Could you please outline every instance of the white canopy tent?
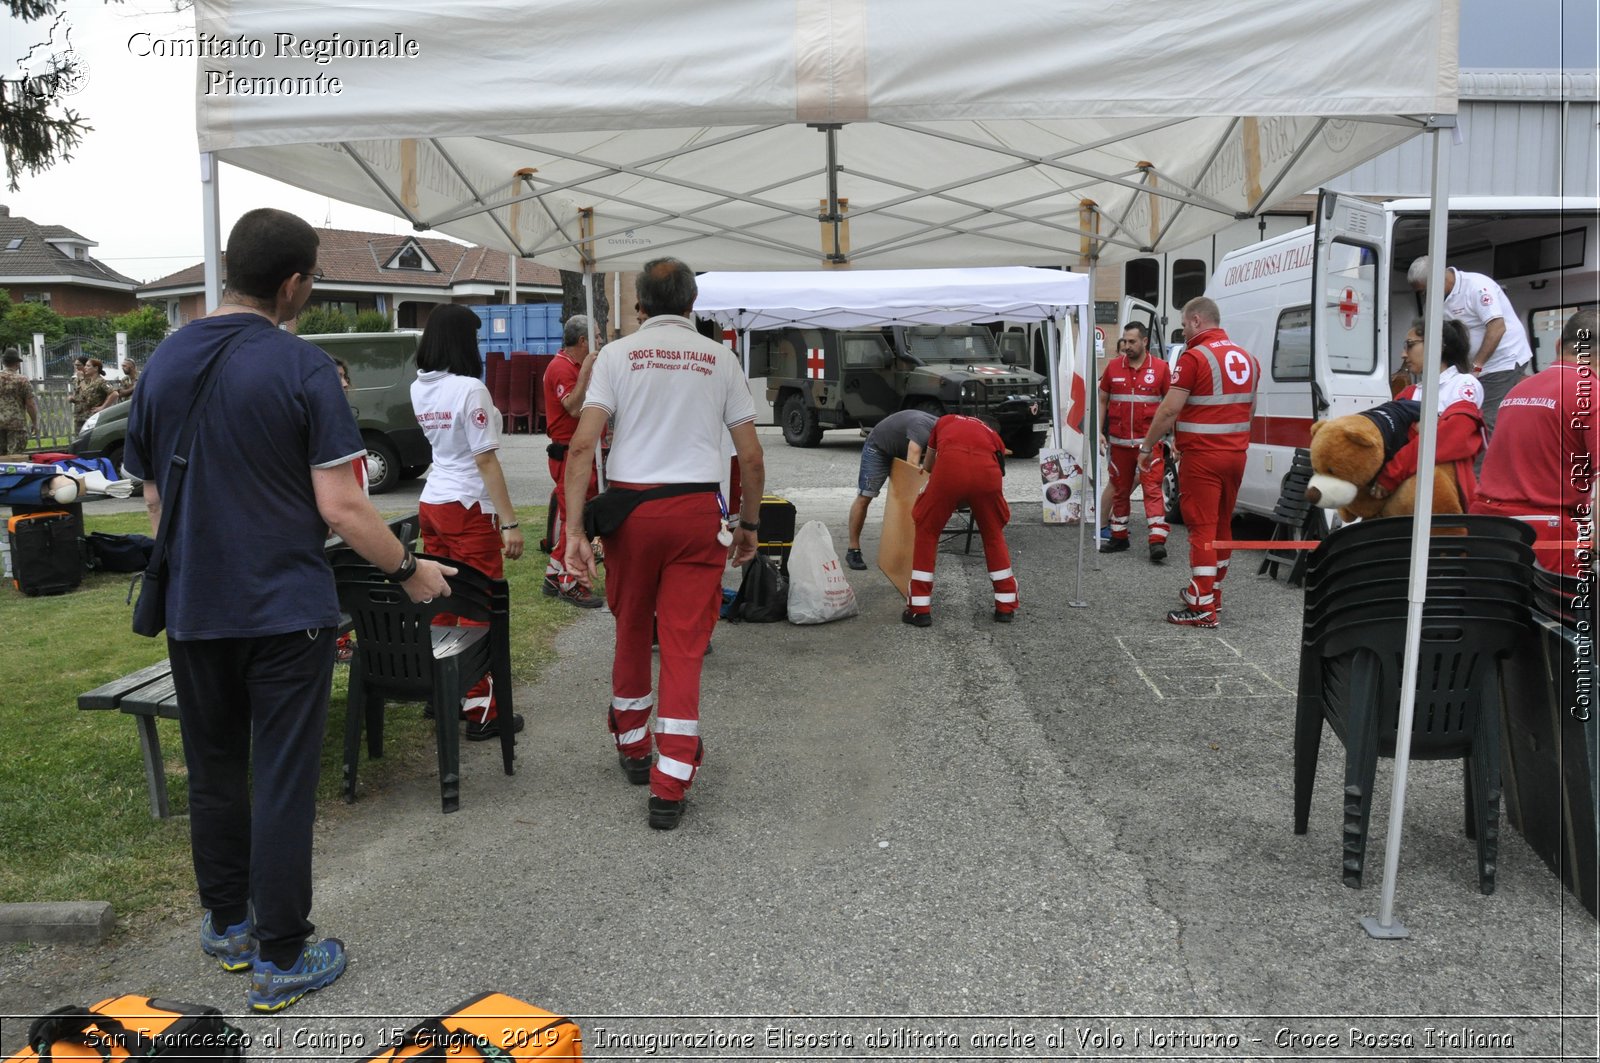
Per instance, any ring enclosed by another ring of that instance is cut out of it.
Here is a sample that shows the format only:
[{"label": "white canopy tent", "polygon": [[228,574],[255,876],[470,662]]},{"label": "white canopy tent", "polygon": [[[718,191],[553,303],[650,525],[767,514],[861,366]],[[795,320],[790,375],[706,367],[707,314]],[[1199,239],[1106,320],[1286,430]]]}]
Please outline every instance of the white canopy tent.
[{"label": "white canopy tent", "polygon": [[1068,307],[1085,307],[1091,302],[1087,275],[1032,267],[991,268],[747,273],[743,272],[710,272],[699,276],[696,312],[732,329],[752,330],[792,325],[841,329],[920,324],[949,325],[1000,320],[1034,322],[1062,319]]},{"label": "white canopy tent", "polygon": [[[977,9],[963,0],[583,0],[481,0],[446,6],[378,0],[198,0],[198,124],[208,230],[207,283],[211,303],[218,298],[216,159],[449,234],[572,270],[626,270],[668,253],[704,270],[1101,264],[1180,246],[1322,183],[1424,130],[1454,125],[1458,0],[1221,0],[1147,0],[1137,5],[1088,0],[1000,0]],[[1431,476],[1433,417],[1424,415],[1423,477]],[[1414,663],[1421,598],[1417,583],[1410,656]],[[1411,690],[1405,692],[1402,728],[1409,728]]]}]

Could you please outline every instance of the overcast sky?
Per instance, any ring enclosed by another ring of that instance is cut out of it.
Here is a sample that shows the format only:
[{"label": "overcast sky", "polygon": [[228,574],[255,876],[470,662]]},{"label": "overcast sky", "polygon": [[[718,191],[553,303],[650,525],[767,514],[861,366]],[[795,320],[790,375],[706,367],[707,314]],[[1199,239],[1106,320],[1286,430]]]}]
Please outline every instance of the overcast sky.
[{"label": "overcast sky", "polygon": [[[96,0],[67,0],[57,3],[71,29],[71,47],[88,66],[88,82],[70,101],[94,127],[73,159],[35,177],[23,176],[19,192],[0,191],[0,202],[37,223],[63,225],[99,243],[95,256],[136,280],[150,280],[193,264],[201,259],[201,213],[195,131],[194,60],[133,55],[128,39],[141,32],[160,38],[193,37],[193,12],[173,13],[165,0],[131,0],[109,4]],[[1593,70],[1597,62],[1596,0],[1462,0],[1462,66]],[[223,232],[245,211],[264,204],[292,210],[314,225],[392,233],[412,231],[400,219],[309,194],[234,168],[223,167],[220,182]],[[13,63],[49,37],[49,22],[19,23],[0,16],[0,72],[10,73]],[[1402,42],[1374,42],[1373,62],[1401,62],[1405,50]]]}]

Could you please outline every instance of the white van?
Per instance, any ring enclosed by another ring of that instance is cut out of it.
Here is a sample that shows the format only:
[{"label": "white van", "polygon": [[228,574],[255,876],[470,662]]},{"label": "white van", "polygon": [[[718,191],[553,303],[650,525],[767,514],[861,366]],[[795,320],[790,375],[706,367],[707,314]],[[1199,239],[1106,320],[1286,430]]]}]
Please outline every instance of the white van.
[{"label": "white van", "polygon": [[[1247,466],[1238,501],[1239,510],[1271,516],[1297,447],[1308,447],[1311,422],[1370,409],[1391,398],[1390,378],[1400,367],[1400,345],[1423,303],[1405,279],[1410,262],[1427,253],[1429,200],[1409,199],[1378,203],[1325,191],[1320,197],[1315,224],[1226,254],[1205,291],[1219,305],[1222,325],[1232,340],[1259,358],[1262,370]],[[1495,278],[1521,316],[1534,349],[1536,369],[1550,365],[1562,324],[1573,311],[1600,303],[1600,199],[1544,197],[1456,197],[1451,200],[1445,264]],[[1122,320],[1155,320],[1155,307],[1125,299]]]}]

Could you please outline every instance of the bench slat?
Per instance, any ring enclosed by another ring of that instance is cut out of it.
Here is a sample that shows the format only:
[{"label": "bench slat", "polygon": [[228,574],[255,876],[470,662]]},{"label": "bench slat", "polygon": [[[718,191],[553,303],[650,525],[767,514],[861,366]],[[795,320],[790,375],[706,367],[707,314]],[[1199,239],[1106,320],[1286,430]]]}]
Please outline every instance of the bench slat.
[{"label": "bench slat", "polygon": [[170,661],[163,660],[79,695],[77,701],[79,710],[106,710],[117,709],[124,698],[150,684],[170,677]]},{"label": "bench slat", "polygon": [[169,673],[166,677],[148,684],[133,694],[124,697],[118,707],[124,713],[140,716],[158,716],[168,719],[178,719],[177,701],[175,682]]}]

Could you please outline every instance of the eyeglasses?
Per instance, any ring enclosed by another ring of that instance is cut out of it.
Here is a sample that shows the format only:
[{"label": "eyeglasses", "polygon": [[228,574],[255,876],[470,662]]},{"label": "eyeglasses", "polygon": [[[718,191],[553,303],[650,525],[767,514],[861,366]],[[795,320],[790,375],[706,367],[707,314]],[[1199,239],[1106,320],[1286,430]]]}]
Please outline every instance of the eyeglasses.
[{"label": "eyeglasses", "polygon": [[319,269],[315,269],[310,272],[302,273],[302,276],[307,276],[315,282],[320,282],[324,280],[325,274]]},{"label": "eyeglasses", "polygon": [[1408,351],[1414,347],[1422,344],[1425,342],[1420,339],[1409,339],[1409,338],[1404,341],[1404,349]]}]

